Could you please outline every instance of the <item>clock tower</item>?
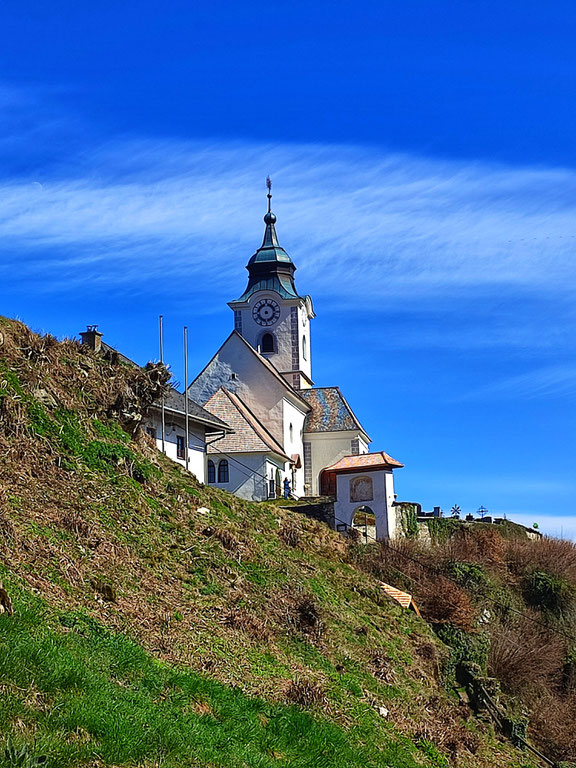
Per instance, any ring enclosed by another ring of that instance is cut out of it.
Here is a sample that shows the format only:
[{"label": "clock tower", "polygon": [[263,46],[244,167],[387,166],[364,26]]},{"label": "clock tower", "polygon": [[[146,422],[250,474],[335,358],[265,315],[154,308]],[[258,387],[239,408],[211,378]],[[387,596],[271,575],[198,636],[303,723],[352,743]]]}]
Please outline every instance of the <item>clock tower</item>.
[{"label": "clock tower", "polygon": [[295,266],[287,253],[279,244],[275,226],[277,219],[271,208],[271,182],[267,178],[268,194],[268,210],[264,217],[265,231],[262,245],[250,259],[246,268],[249,273],[248,284],[243,294],[229,305],[234,312],[234,329],[264,357],[268,359],[295,389],[305,389],[312,386],[311,373],[310,320],[315,316],[310,296],[300,296],[297,292],[294,281]]}]

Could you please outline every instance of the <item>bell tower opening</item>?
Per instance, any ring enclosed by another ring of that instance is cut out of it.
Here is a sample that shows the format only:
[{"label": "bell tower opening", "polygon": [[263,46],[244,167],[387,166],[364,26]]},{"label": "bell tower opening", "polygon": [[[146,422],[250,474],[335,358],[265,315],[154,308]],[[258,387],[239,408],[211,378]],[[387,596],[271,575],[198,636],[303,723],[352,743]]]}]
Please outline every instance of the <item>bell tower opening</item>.
[{"label": "bell tower opening", "polygon": [[261,340],[260,350],[262,354],[273,354],[276,350],[275,340],[272,333],[264,333]]}]

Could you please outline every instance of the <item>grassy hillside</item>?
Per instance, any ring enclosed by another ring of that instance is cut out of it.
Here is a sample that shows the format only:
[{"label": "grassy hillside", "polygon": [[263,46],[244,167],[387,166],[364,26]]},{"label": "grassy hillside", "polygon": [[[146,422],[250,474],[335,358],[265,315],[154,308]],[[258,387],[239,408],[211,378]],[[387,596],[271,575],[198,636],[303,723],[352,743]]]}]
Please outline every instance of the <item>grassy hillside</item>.
[{"label": "grassy hillside", "polygon": [[207,766],[375,766],[529,766],[527,758],[500,740],[446,689],[443,675],[451,655],[423,621],[387,600],[359,545],[292,511],[246,502],[200,483],[157,452],[138,428],[142,413],[162,389],[166,377],[158,366],[136,371],[113,358],[104,359],[74,343],[35,335],[19,323],[0,319],[0,576],[15,612],[0,614],[0,762],[4,765]]}]

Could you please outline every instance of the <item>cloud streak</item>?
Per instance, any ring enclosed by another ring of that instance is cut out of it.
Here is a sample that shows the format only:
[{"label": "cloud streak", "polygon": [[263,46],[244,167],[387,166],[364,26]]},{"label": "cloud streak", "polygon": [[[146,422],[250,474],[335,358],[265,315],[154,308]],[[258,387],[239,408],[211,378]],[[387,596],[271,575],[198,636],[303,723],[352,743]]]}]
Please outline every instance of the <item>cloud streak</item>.
[{"label": "cloud streak", "polygon": [[[371,149],[330,146],[261,145],[245,143],[156,142],[126,139],[85,154],[77,172],[70,161],[34,177],[3,180],[0,184],[0,240],[11,253],[48,254],[75,280],[91,279],[90,265],[110,282],[144,282],[160,271],[176,274],[197,272],[209,265],[220,267],[251,255],[261,235],[262,181],[268,172],[273,173],[280,239],[310,280],[322,274],[322,288],[334,295],[361,291],[367,297],[400,296],[406,299],[504,285],[537,292],[574,290],[574,282],[568,254],[576,247],[576,173],[554,169],[511,169],[384,154]],[[50,263],[50,273],[55,281],[59,276]]]}]

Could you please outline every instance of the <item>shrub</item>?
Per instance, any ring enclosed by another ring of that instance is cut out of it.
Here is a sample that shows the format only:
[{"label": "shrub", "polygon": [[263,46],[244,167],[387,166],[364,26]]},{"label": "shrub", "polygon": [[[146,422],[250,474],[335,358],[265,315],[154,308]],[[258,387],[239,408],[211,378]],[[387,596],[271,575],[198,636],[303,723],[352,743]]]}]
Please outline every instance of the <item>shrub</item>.
[{"label": "shrub", "polygon": [[576,585],[576,547],[573,542],[557,539],[543,538],[536,541],[507,541],[507,556],[508,566],[511,572],[519,576],[536,571],[542,571],[567,580]]},{"label": "shrub", "polygon": [[452,561],[448,563],[447,570],[448,575],[457,582],[461,586],[471,590],[477,589],[479,587],[484,587],[488,584],[488,580],[483,568],[478,563],[472,563],[456,561]]},{"label": "shrub", "polygon": [[450,624],[465,631],[470,631],[474,629],[477,623],[477,610],[473,604],[470,597],[464,589],[441,576],[436,579],[430,579],[417,585],[415,592],[418,604],[424,618],[434,624]]},{"label": "shrub", "polygon": [[520,617],[515,620],[498,624],[492,628],[488,667],[489,673],[498,678],[506,691],[513,694],[534,692],[548,686],[554,685],[560,680],[562,664],[566,654],[565,644],[561,637],[535,622]]},{"label": "shrub", "polygon": [[434,517],[427,520],[427,525],[432,542],[436,544],[444,544],[455,535],[460,530],[462,525],[460,521],[452,518],[440,518]]},{"label": "shrub", "polygon": [[490,639],[486,632],[473,634],[449,624],[436,627],[436,634],[450,650],[449,655],[444,664],[443,673],[446,680],[450,684],[455,680],[456,668],[460,665],[476,665],[484,674],[486,670],[490,645]]},{"label": "shrub", "polygon": [[534,571],[524,578],[524,592],[527,603],[541,610],[548,610],[557,613],[563,613],[571,608],[574,598],[574,587],[558,576],[542,571]]}]

